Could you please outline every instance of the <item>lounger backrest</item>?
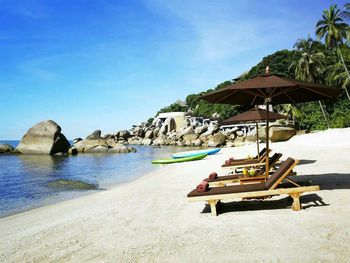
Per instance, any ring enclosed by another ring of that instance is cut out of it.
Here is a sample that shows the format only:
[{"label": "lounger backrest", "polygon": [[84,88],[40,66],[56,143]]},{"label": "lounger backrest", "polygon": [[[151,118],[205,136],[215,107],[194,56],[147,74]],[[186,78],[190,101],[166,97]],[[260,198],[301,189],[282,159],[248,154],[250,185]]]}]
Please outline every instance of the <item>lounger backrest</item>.
[{"label": "lounger backrest", "polygon": [[266,188],[271,190],[275,188],[278,181],[282,181],[288,174],[289,173],[288,170],[291,170],[297,163],[294,159],[290,158],[287,159],[287,160],[283,162],[280,166],[268,179],[265,183]]},{"label": "lounger backrest", "polygon": [[258,159],[259,157],[260,155],[260,157],[264,155],[266,152],[266,148],[264,148],[258,153],[260,154],[256,156],[255,159]]},{"label": "lounger backrest", "polygon": [[[269,159],[269,167],[274,166],[277,161],[281,158],[282,154],[280,153],[276,153],[270,158]],[[262,170],[265,172],[266,171],[266,167],[264,166]]]}]

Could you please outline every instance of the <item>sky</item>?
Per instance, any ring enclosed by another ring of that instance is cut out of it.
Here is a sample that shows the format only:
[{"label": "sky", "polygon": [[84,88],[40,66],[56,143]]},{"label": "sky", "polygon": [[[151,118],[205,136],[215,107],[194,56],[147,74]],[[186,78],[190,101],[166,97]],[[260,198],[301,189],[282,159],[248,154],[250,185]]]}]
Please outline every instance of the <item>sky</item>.
[{"label": "sky", "polygon": [[67,138],[85,137],[99,128],[104,134],[126,129],[151,117],[160,109],[180,99],[185,100],[187,95],[207,90],[220,83],[234,78],[258,63],[265,56],[282,49],[292,49],[297,39],[314,36],[315,25],[322,15],[322,11],[332,4],[342,6],[347,1],[301,0],[286,1],[268,0],[233,1],[229,0],[117,0],[24,0],[18,1],[0,0],[0,140],[20,139],[30,127],[41,121],[51,119],[58,122]]}]

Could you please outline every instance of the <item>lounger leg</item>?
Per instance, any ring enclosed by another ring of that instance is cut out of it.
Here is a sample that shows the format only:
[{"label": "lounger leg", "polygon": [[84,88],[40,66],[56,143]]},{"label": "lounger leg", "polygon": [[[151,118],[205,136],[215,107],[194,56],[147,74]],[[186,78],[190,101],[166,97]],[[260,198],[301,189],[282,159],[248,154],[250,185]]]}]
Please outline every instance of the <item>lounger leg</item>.
[{"label": "lounger leg", "polygon": [[209,204],[211,208],[211,213],[213,216],[217,216],[217,211],[216,206],[218,202],[218,200],[209,200]]},{"label": "lounger leg", "polygon": [[289,194],[293,199],[292,210],[295,211],[299,211],[301,210],[301,206],[299,196],[300,198],[301,193],[291,193],[293,194]]}]

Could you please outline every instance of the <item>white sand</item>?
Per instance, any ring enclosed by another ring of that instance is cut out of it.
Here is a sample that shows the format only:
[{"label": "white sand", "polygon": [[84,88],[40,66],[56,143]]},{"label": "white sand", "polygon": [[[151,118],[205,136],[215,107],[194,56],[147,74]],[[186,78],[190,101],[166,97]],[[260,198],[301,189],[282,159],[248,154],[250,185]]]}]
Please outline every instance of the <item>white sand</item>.
[{"label": "white sand", "polygon": [[218,217],[211,216],[209,209],[201,202],[187,202],[185,195],[213,170],[222,174],[221,163],[230,156],[244,157],[255,152],[255,145],[222,150],[220,154],[208,157],[201,161],[166,166],[161,171],[147,175],[137,180],[103,192],[41,208],[6,218],[0,219],[0,262],[349,262],[350,250],[350,129],[342,129],[298,136],[287,142],[271,144],[272,149],[283,153],[284,158],[290,156],[304,161],[295,170],[301,175],[311,178],[314,184],[319,184],[322,190],[318,192],[305,194],[301,200],[305,209],[299,212],[293,212],[290,208],[291,200],[285,196],[276,197],[266,201],[256,201],[232,202],[223,206]]}]

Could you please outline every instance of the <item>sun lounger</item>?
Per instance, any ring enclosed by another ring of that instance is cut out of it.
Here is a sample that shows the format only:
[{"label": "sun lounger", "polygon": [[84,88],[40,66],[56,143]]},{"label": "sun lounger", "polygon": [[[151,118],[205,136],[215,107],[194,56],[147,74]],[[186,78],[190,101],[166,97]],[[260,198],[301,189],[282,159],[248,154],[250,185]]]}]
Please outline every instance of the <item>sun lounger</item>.
[{"label": "sun lounger", "polygon": [[[247,177],[240,173],[218,177],[214,179],[211,179],[207,178],[203,180],[209,182],[209,187],[211,187],[226,186],[224,185],[240,182],[241,184],[248,183],[263,182],[267,179],[266,176],[265,170],[265,166],[261,168],[261,169],[257,171],[257,175],[253,177]],[[281,153],[275,153],[269,160],[269,168],[273,168],[277,162],[278,162],[282,155]]]},{"label": "sun lounger", "polygon": [[251,184],[237,185],[211,188],[205,192],[199,192],[195,189],[188,194],[187,197],[188,201],[207,201],[211,208],[211,213],[216,216],[217,214],[216,206],[219,201],[230,200],[238,198],[254,198],[265,197],[284,194],[291,196],[293,199],[292,210],[297,211],[301,209],[301,206],[299,198],[302,193],[307,192],[319,191],[319,186],[308,186],[302,187],[297,184],[292,184],[297,187],[285,188],[279,187],[280,183],[285,179],[292,170],[298,163],[300,161],[289,158],[283,162],[275,172],[268,178],[266,182]]},{"label": "sun lounger", "polygon": [[[227,168],[232,168],[242,166],[247,166],[264,164],[267,155],[266,150],[264,147],[265,151],[258,157],[260,158],[252,159],[241,159],[233,160],[228,163],[223,164],[222,167]],[[269,151],[270,153],[271,149],[269,149]]]}]

